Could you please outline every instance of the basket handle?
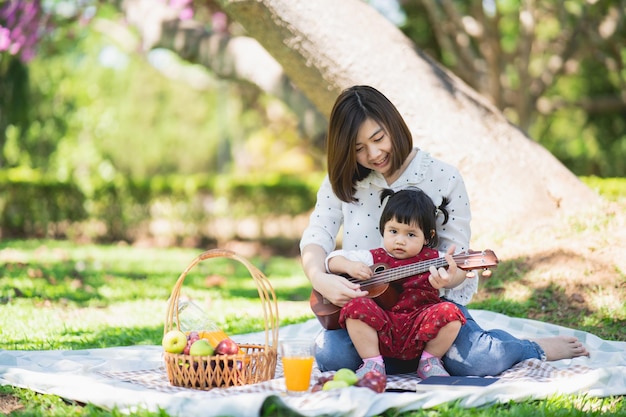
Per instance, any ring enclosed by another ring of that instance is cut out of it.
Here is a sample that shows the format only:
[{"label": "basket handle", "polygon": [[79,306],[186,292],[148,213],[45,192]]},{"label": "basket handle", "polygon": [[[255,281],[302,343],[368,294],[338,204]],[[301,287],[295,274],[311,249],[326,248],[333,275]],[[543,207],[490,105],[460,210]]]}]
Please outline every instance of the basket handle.
[{"label": "basket handle", "polygon": [[180,275],[173,288],[168,304],[164,328],[164,334],[173,329],[175,322],[179,329],[178,310],[180,291],[185,278],[191,269],[201,262],[208,259],[221,257],[236,260],[245,266],[254,280],[262,303],[265,335],[265,347],[272,345],[277,348],[279,322],[277,302],[275,293],[267,277],[257,268],[245,258],[232,251],[224,249],[212,249],[204,252],[197,256],[186,268]]}]

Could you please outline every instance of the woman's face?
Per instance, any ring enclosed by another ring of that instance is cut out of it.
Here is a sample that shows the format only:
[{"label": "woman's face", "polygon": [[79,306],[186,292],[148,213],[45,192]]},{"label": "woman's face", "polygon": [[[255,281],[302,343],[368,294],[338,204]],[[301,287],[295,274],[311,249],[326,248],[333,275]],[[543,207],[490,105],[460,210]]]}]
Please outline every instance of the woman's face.
[{"label": "woman's face", "polygon": [[355,147],[357,162],[364,167],[378,172],[385,177],[392,174],[391,170],[392,162],[391,158],[392,148],[392,143],[389,136],[382,126],[373,120],[368,118],[363,123],[358,131]]}]

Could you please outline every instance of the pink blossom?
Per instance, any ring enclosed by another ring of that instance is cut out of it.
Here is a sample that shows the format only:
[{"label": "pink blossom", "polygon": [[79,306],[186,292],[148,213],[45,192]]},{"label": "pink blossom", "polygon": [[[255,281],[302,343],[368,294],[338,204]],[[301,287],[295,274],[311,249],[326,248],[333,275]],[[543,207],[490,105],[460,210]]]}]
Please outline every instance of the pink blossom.
[{"label": "pink blossom", "polygon": [[189,20],[193,18],[194,11],[191,6],[192,0],[169,0],[168,5],[173,8],[180,10],[179,15],[179,19],[184,20]]},{"label": "pink blossom", "polygon": [[179,19],[184,20],[189,20],[193,18],[193,13],[194,15],[193,9],[190,7],[186,7],[180,11],[179,15]]},{"label": "pink blossom", "polygon": [[187,6],[191,3],[191,0],[170,0],[169,3],[170,6],[176,8],[183,8]]},{"label": "pink blossom", "polygon": [[212,15],[212,29],[214,33],[226,33],[228,29],[228,20],[226,14],[221,12],[217,12]]},{"label": "pink blossom", "polygon": [[0,28],[0,51],[4,51],[8,49],[11,43],[10,37],[10,33],[9,29],[1,27]]},{"label": "pink blossom", "polygon": [[34,48],[32,47],[27,47],[29,48],[24,48],[21,53],[21,57],[22,61],[27,62],[31,61],[35,56],[36,53]]},{"label": "pink blossom", "polygon": [[8,50],[11,55],[15,55],[19,52],[20,48],[20,44],[16,43],[12,43],[14,44],[11,44]]}]

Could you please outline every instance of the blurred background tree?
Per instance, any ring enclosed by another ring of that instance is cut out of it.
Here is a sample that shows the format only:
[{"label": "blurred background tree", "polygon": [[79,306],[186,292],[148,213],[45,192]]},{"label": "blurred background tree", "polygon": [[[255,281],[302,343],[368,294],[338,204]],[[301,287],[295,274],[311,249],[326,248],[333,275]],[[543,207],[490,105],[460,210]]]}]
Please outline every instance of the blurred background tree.
[{"label": "blurred background tree", "polygon": [[476,0],[466,1],[402,0],[397,20],[401,28],[421,48],[450,69],[504,112],[508,118],[549,150],[577,175],[622,176],[626,174],[626,38],[625,1],[590,1]]},{"label": "blurred background tree", "polygon": [[[213,192],[221,188],[211,174],[237,178],[230,189],[242,193],[239,184],[246,183],[274,187],[282,174],[308,181],[311,173],[324,174],[323,134],[325,121],[271,61],[258,44],[254,45],[235,22],[230,22],[216,1],[152,0],[151,11],[163,5],[176,12],[178,19],[168,19],[161,39],[127,24],[132,18],[122,13],[124,5],[140,0],[4,0],[0,4],[0,180],[6,189],[20,181],[56,181],[76,187],[85,198],[81,206],[89,213],[110,211],[114,201],[135,208],[111,212],[108,228],[117,230],[115,238],[124,238],[135,217],[148,217],[150,209],[136,210],[142,196],[155,192],[176,193],[186,200],[203,189]],[[625,1],[552,1],[474,0],[470,1],[370,0],[370,4],[403,30],[419,47],[465,80],[578,175],[626,176],[626,54]],[[254,57],[251,68],[238,65],[235,41],[248,42],[244,53]],[[0,208],[10,224],[22,207],[9,210],[12,206],[0,196]],[[105,190],[117,190],[98,203],[93,199]],[[198,204],[203,207],[225,207],[210,199]],[[277,72],[271,82],[266,82],[260,73]],[[297,185],[293,194],[313,197]],[[307,204],[293,203],[292,211]],[[114,229],[112,222],[127,219]],[[189,48],[194,37],[198,49]],[[60,202],[49,211],[59,210]],[[45,227],[38,234],[50,233]],[[152,196],[152,211],[157,197]]]},{"label": "blurred background tree", "polygon": [[[16,27],[18,33],[29,31],[42,33],[37,56],[27,49],[28,60],[6,49],[0,56],[7,69],[3,72],[2,81],[8,93],[2,95],[3,134],[10,133],[10,142],[3,145],[3,167],[26,166],[65,178],[76,174],[80,177],[92,171],[110,176],[114,171],[133,178],[148,178],[155,175],[230,172],[234,169],[231,148],[245,149],[243,138],[288,143],[275,149],[254,145],[246,157],[239,151],[237,168],[262,169],[259,156],[270,157],[274,168],[288,172],[308,168],[288,151],[298,148],[299,139],[292,126],[298,121],[278,101],[260,94],[259,89],[249,85],[224,82],[200,67],[187,64],[165,49],[143,52],[139,48],[140,38],[118,23],[124,17],[105,3],[77,2],[73,9],[62,11],[72,16],[61,23],[58,19],[48,32]],[[14,6],[6,14],[36,9],[39,16],[57,16],[68,2],[49,2],[57,7],[44,12],[39,0],[9,3],[3,7]],[[88,26],[82,25],[87,13],[91,22]]]}]

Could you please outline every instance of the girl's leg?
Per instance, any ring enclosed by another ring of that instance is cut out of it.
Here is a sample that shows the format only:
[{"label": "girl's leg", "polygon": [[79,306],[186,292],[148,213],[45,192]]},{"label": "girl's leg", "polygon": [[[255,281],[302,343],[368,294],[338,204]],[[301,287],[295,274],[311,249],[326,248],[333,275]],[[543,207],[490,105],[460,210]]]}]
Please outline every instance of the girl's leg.
[{"label": "girl's leg", "polygon": [[[323,330],[316,339],[316,360],[321,371],[336,370],[343,368],[347,368],[355,370],[362,364],[362,358],[366,358],[370,356],[360,356],[347,330],[341,329],[336,330]],[[352,337],[367,338],[367,343],[373,344],[376,350],[374,353],[380,355],[378,348],[378,334],[374,328],[367,326],[361,321],[350,318],[352,314],[358,316],[361,310],[373,311],[382,310],[372,299],[364,297],[353,299],[342,308],[340,316],[340,324],[347,327],[350,322]],[[363,351],[363,344],[359,344],[359,348],[362,354],[366,354],[370,352]],[[360,335],[356,334],[360,332],[366,332]],[[361,327],[361,323],[365,328]]]},{"label": "girl's leg", "polygon": [[462,321],[451,321],[440,329],[436,337],[427,342],[418,365],[417,372],[418,376],[422,379],[432,376],[450,376],[444,367],[442,363],[441,358],[449,349],[457,336],[462,325]]},{"label": "girl's leg", "polygon": [[424,351],[432,355],[440,358],[449,350],[459,333],[462,323],[459,321],[451,321],[440,329],[436,337],[428,341],[424,347]]},{"label": "girl's leg", "polygon": [[[362,363],[362,360],[355,348],[345,328],[336,330],[322,330],[316,337],[315,341],[316,347],[315,356],[318,367],[322,372],[329,371],[335,371],[342,368],[347,368],[356,371]],[[418,360],[403,360],[384,357],[387,375],[391,374],[414,373],[417,368]]]},{"label": "girl's leg", "polygon": [[379,341],[377,331],[360,320],[347,318],[346,321],[346,328],[351,339],[360,357],[364,359],[380,356]]},{"label": "girl's leg", "polygon": [[356,319],[347,318],[345,322],[346,328],[350,337],[353,342],[356,349],[363,361],[362,366],[356,371],[356,375],[360,378],[367,373],[374,370],[384,375],[386,374],[385,365],[382,357],[380,354],[378,334],[376,330],[360,320]]}]

